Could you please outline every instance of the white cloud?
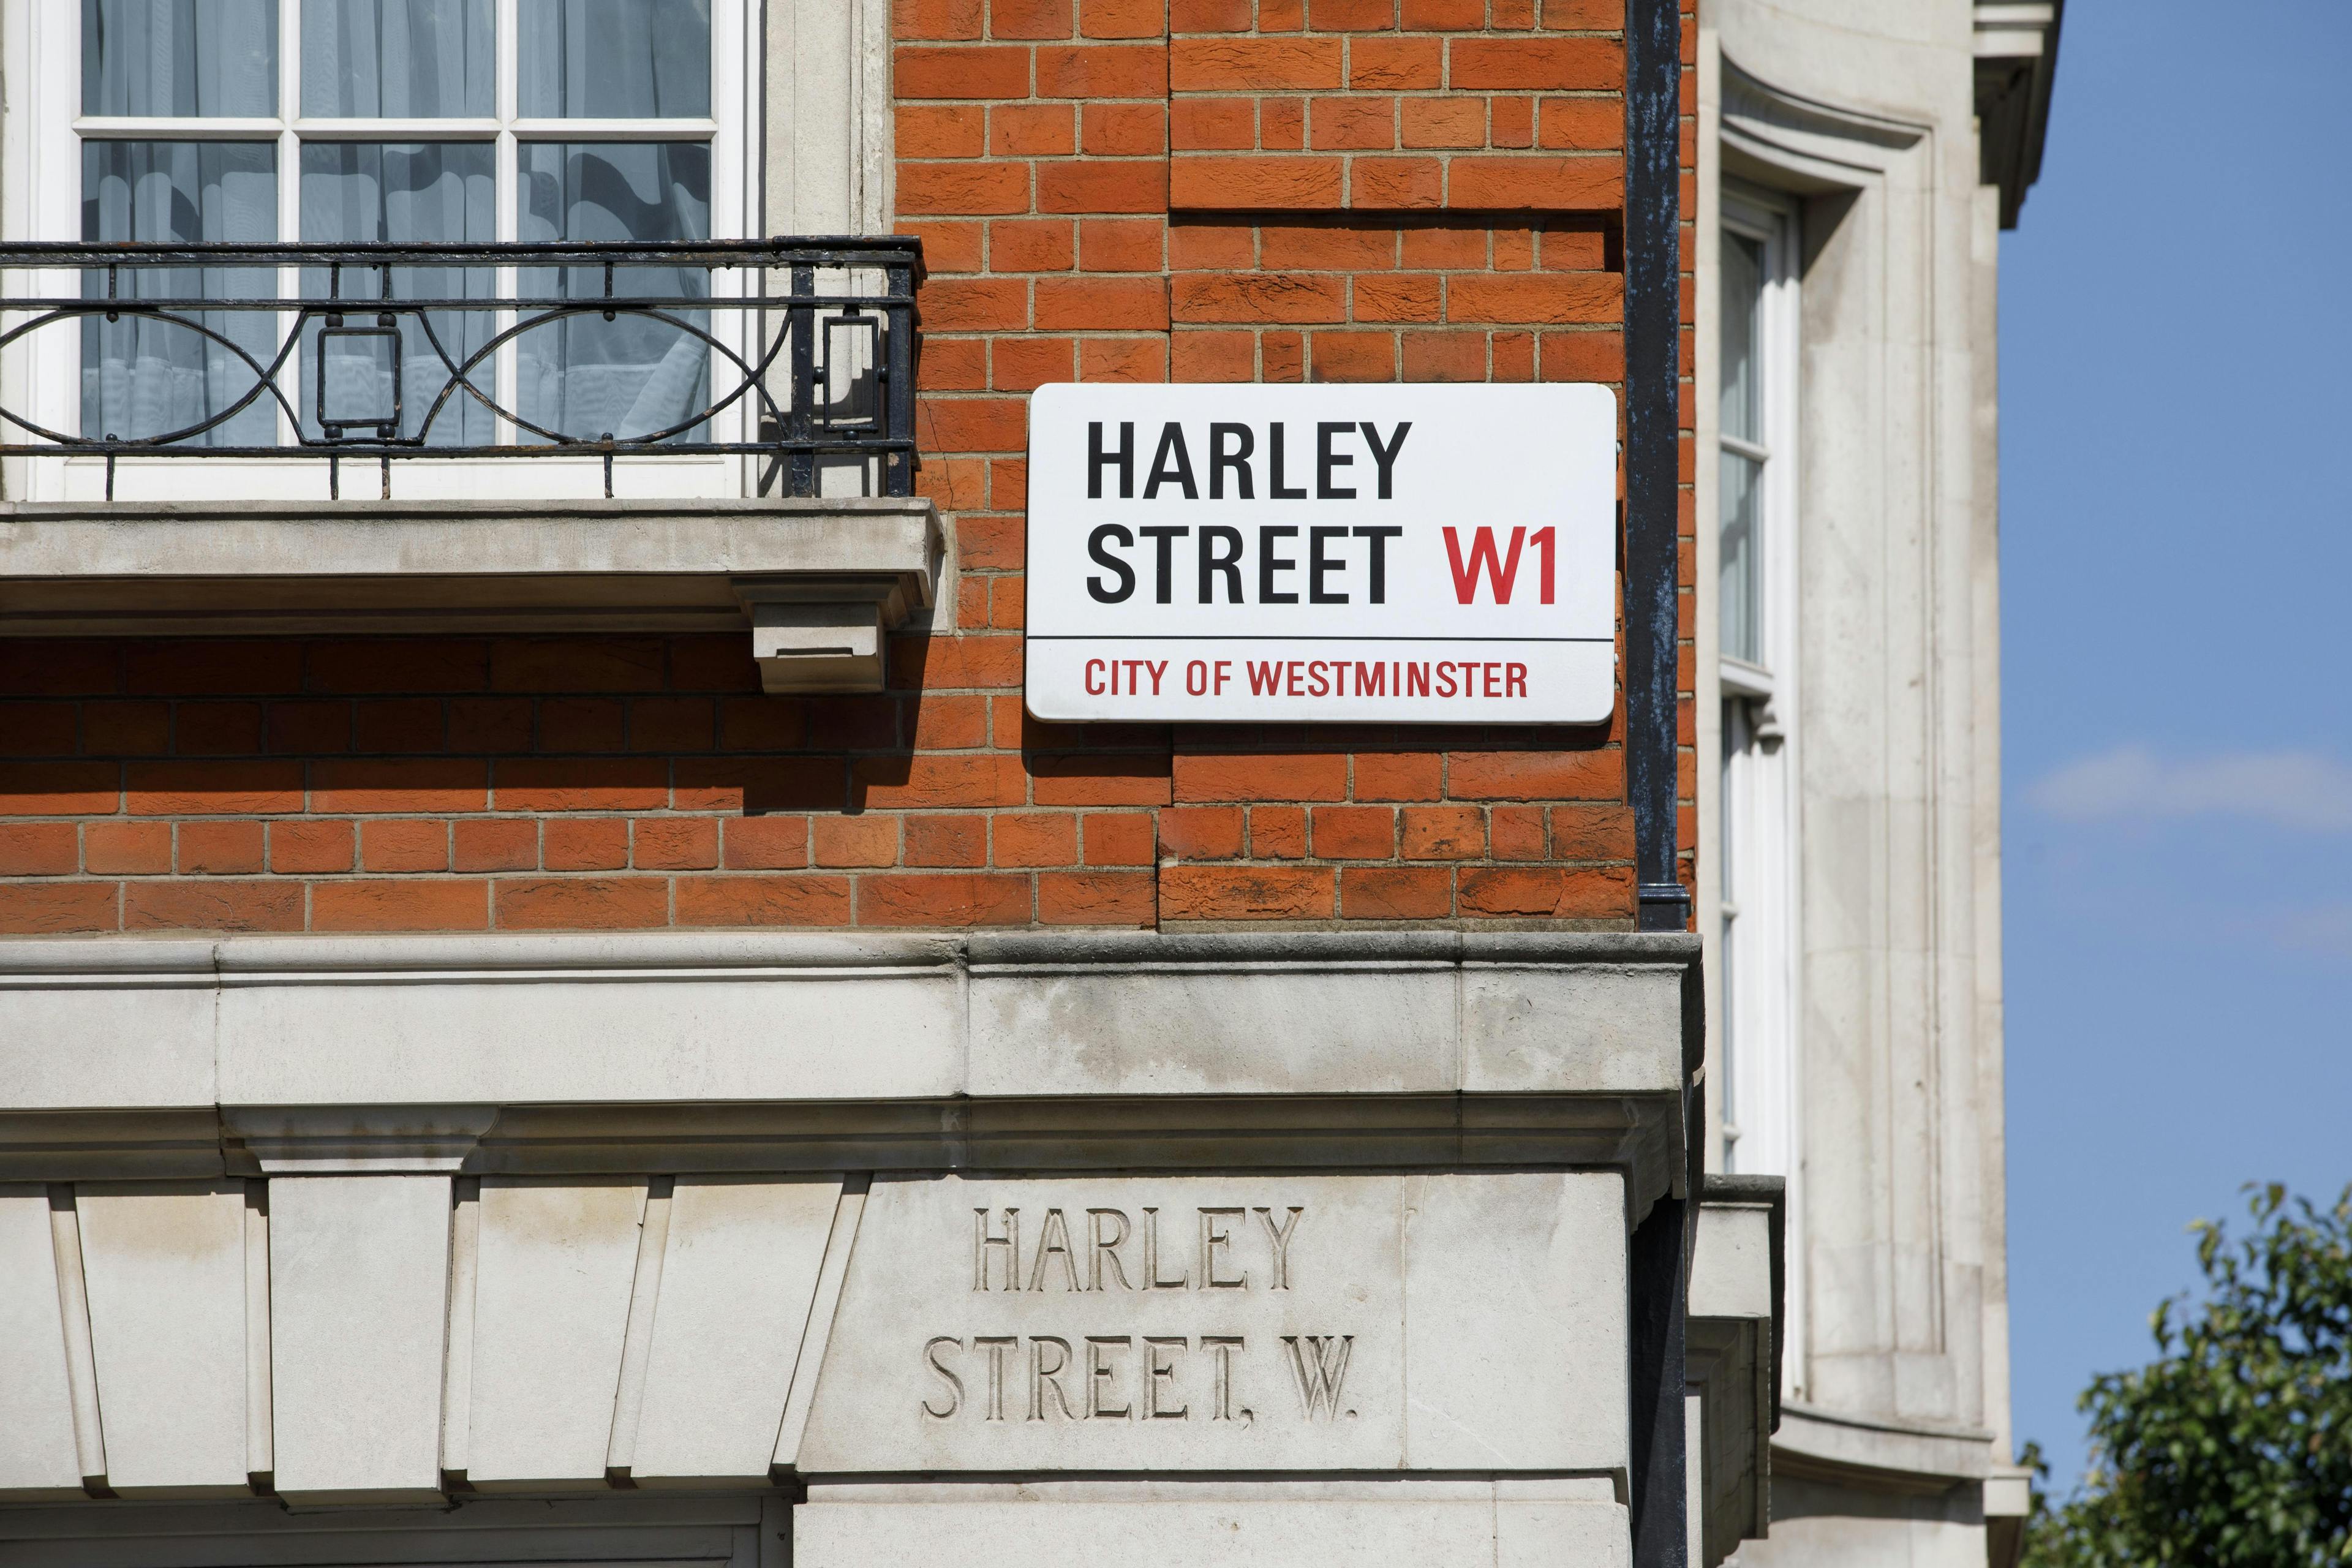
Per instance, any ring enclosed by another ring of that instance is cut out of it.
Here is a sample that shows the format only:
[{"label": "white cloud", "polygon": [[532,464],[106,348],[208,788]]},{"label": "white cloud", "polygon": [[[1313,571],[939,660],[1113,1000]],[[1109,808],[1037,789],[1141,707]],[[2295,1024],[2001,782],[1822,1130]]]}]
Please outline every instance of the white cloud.
[{"label": "white cloud", "polygon": [[2053,816],[2077,820],[2155,819],[2206,816],[2252,818],[2287,829],[2324,833],[2352,833],[2352,765],[2308,752],[2240,752],[2177,759],[2161,758],[2144,746],[2127,746],[2066,764],[2041,780],[2027,792],[2030,804]]}]

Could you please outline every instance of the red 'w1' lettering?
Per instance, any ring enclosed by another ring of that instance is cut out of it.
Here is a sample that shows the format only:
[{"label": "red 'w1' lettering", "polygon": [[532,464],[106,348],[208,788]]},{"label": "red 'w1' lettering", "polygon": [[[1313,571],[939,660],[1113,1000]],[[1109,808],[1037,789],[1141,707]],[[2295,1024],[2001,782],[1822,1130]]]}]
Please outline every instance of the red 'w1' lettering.
[{"label": "red 'w1' lettering", "polygon": [[1444,530],[1458,604],[1472,604],[1482,570],[1491,584],[1496,604],[1510,603],[1523,542],[1534,542],[1539,557],[1539,601],[1547,605],[1555,602],[1555,530],[1548,525],[1529,536],[1523,528],[1513,527],[1507,552],[1498,553],[1492,527],[1476,528],[1467,563],[1464,561],[1456,529],[1447,525]]},{"label": "red 'w1' lettering", "polygon": [[1257,696],[1279,695],[1283,666],[1278,662],[1246,661],[1249,672],[1252,694]]}]

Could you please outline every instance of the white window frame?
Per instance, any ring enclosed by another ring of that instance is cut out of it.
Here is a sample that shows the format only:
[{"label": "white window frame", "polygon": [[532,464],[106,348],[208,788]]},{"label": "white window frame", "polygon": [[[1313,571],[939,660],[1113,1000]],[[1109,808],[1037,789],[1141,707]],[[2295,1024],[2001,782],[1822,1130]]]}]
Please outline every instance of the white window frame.
[{"label": "white window frame", "polygon": [[[279,0],[278,115],[271,118],[142,119],[81,116],[80,0],[41,0],[5,6],[0,39],[8,99],[0,163],[0,227],[12,241],[80,241],[83,138],[276,142],[278,237],[299,237],[302,141],[496,141],[498,240],[516,238],[517,146],[525,141],[709,141],[713,238],[751,237],[760,227],[762,143],[757,80],[748,63],[761,60],[763,0],[712,0],[712,117],[657,121],[525,118],[517,113],[519,0],[496,0],[498,113],[493,119],[347,120],[300,116],[299,0]],[[254,459],[142,458],[117,461],[113,494],[120,500],[324,500],[330,491],[325,458]],[[596,457],[395,459],[393,494],[402,499],[586,499],[604,496],[605,467]],[[79,431],[79,328],[62,323],[26,335],[0,357],[0,400],[55,430]],[[612,465],[614,493],[620,498],[731,497],[755,493],[757,460],[737,457],[630,456]],[[107,464],[99,457],[10,460],[4,483],[14,500],[93,501],[106,497]],[[5,296],[77,294],[81,281],[73,271],[8,274]],[[713,310],[711,333],[749,359],[740,311]],[[373,462],[353,458],[341,464],[343,495],[373,496]],[[746,439],[748,398],[713,419],[715,439]],[[742,291],[743,275],[723,269],[711,276],[714,300]],[[500,353],[499,385],[514,386],[512,343]],[[730,365],[714,355],[714,390],[724,396]],[[279,293],[295,293],[298,269],[282,268]],[[499,269],[499,290],[514,289],[513,268]],[[279,440],[293,437],[281,411]]]},{"label": "white window frame", "polygon": [[1726,1168],[1737,1173],[1799,1174],[1799,831],[1797,777],[1798,588],[1797,461],[1801,390],[1799,208],[1773,193],[1726,184],[1721,199],[1720,235],[1750,238],[1763,254],[1757,381],[1760,440],[1750,442],[1718,430],[1719,450],[1761,465],[1751,551],[1757,575],[1758,660],[1718,656],[1724,713],[1719,784],[1722,984],[1722,1127]]}]

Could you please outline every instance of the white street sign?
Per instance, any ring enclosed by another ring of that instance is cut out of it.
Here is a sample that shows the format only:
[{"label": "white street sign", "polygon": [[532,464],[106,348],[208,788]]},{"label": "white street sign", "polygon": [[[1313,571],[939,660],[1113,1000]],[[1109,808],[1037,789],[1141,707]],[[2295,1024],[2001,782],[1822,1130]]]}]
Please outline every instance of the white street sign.
[{"label": "white street sign", "polygon": [[1027,530],[1026,706],[1041,720],[1086,721],[1483,723],[1604,721],[1614,705],[1617,396],[1596,384],[1057,384],[1039,387],[1031,399]]}]

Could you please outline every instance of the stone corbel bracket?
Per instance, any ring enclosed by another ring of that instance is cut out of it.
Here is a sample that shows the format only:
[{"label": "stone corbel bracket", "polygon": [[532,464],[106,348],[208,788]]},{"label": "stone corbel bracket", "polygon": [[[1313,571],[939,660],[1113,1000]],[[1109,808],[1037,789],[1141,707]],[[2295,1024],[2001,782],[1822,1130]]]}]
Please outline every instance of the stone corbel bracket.
[{"label": "stone corbel bracket", "polygon": [[931,605],[935,573],[901,572],[835,577],[737,577],[730,584],[751,623],[753,652],[765,690],[772,695],[877,691],[885,686],[886,638],[915,608]]}]

